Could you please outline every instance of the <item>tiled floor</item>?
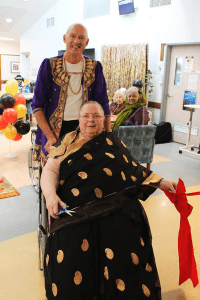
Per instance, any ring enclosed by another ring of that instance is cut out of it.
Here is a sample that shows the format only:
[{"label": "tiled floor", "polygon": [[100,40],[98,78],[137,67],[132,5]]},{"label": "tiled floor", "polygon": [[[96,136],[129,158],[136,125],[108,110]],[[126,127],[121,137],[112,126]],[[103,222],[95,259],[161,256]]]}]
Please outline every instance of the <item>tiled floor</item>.
[{"label": "tiled floor", "polygon": [[[15,142],[8,140],[0,133],[0,171],[13,185],[20,192],[20,196],[0,199],[0,300],[43,300],[45,295],[42,272],[38,268],[38,248],[37,243],[38,209],[37,198],[38,196],[30,185],[30,180],[28,174],[28,151],[31,145],[29,132],[21,141]],[[179,276],[178,253],[178,233],[180,220],[180,216],[173,205],[165,196],[162,191],[158,190],[147,200],[143,204],[148,216],[153,236],[153,245],[159,274],[161,282],[163,300],[195,300],[200,299],[200,284],[194,289],[190,280],[179,286],[178,284]],[[179,153],[180,144],[173,143],[156,145],[154,161],[151,166],[152,170],[165,178],[177,181],[180,177],[184,182],[188,192],[200,191],[199,172],[200,174],[200,161]],[[194,249],[198,272],[200,273],[200,224],[199,220],[200,204],[200,196],[188,197],[189,202],[193,207],[193,211],[189,218],[192,234]],[[16,153],[16,158],[12,159],[5,159],[5,153]]]}]

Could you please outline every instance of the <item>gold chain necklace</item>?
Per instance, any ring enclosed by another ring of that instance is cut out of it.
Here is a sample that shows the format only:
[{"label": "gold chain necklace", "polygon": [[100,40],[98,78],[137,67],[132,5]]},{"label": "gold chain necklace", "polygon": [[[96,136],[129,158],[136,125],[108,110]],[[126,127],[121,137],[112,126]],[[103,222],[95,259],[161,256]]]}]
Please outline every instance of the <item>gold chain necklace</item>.
[{"label": "gold chain necklace", "polygon": [[[84,59],[83,57],[81,61],[82,63],[82,70],[80,80],[80,86],[77,92],[73,91],[73,90],[69,79],[69,87],[72,93],[76,95],[79,94],[79,93],[81,89],[82,85],[81,86],[82,75],[84,72]],[[65,65],[65,70],[67,73],[67,65],[65,62],[64,67]],[[63,56],[64,62],[65,60]]]},{"label": "gold chain necklace", "polygon": [[81,88],[81,80],[80,82],[80,86],[78,91],[76,92],[74,92],[70,83],[70,80],[69,82],[69,86],[72,93],[76,95],[80,92]]}]

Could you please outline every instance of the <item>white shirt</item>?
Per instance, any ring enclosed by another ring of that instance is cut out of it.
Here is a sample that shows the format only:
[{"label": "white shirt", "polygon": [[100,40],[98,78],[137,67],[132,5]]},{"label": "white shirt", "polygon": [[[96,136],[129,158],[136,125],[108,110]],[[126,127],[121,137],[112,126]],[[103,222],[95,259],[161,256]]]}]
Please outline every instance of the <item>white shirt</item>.
[{"label": "white shirt", "polygon": [[[81,81],[83,73],[83,64],[82,59],[79,63],[75,64],[71,64],[65,61],[66,65],[66,69],[69,75],[70,75],[70,79],[68,87],[67,97],[65,106],[63,119],[64,121],[77,120],[80,112],[80,110],[82,103],[82,88]],[[78,95],[76,93],[79,91]]]}]

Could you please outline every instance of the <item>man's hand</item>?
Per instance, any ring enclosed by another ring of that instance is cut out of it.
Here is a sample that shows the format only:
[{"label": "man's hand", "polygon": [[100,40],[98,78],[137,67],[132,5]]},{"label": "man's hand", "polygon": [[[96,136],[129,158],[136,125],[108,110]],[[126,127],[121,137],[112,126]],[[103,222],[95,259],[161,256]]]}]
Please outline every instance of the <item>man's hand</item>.
[{"label": "man's hand", "polygon": [[54,145],[57,141],[55,137],[51,137],[53,138],[47,140],[47,142],[44,147],[44,148],[49,154],[50,148],[50,147]]}]

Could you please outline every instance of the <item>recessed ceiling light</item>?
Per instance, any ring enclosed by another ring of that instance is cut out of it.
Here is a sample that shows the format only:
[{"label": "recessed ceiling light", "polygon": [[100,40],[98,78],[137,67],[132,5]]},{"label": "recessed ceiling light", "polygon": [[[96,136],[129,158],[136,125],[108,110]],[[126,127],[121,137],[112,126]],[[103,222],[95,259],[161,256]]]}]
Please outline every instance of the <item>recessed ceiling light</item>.
[{"label": "recessed ceiling light", "polygon": [[6,22],[10,23],[8,22],[12,22],[12,19],[11,18],[7,18],[6,21]]},{"label": "recessed ceiling light", "polygon": [[15,39],[11,38],[8,38],[0,37],[0,40],[10,40],[10,41]]},{"label": "recessed ceiling light", "polygon": [[30,0],[24,0],[24,2],[28,2]]}]

